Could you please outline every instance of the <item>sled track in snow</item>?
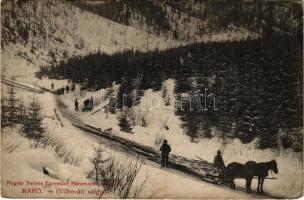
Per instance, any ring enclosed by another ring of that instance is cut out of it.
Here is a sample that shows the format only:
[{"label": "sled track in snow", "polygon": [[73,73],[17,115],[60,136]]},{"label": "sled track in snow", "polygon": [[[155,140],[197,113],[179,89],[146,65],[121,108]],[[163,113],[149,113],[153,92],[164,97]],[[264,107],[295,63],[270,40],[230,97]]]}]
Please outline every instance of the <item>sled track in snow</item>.
[{"label": "sled track in snow", "polygon": [[[99,128],[94,127],[87,124],[85,124],[68,110],[66,105],[60,100],[59,96],[57,94],[55,99],[58,107],[63,116],[70,121],[73,126],[79,129],[88,133],[93,134],[106,139],[110,142],[115,144],[123,148],[130,154],[134,154],[140,155],[150,161],[160,164],[160,155],[153,148],[139,144],[130,140],[117,136],[105,131],[103,131]],[[200,179],[201,180],[210,183],[218,185],[216,180],[207,176],[206,172],[212,173],[212,164],[207,162],[208,161],[190,159],[180,156],[171,154],[169,163],[171,168]],[[52,91],[42,87],[37,86],[41,89],[33,88],[11,80],[3,79],[2,77],[1,81],[2,83],[32,92],[42,93],[47,92],[52,93]],[[270,198],[281,199],[285,197],[276,196],[265,194],[261,194],[260,197],[263,198]]]},{"label": "sled track in snow", "polygon": [[[103,131],[99,128],[86,124],[79,119],[79,118],[69,111],[66,105],[61,101],[60,97],[56,95],[55,99],[59,110],[64,118],[69,120],[73,126],[87,133],[92,134],[105,139],[111,143],[123,149],[125,153],[129,154],[133,154],[139,155],[146,159],[158,164],[160,164],[160,154],[151,147],[136,143],[136,142],[118,136],[110,133],[109,131]],[[223,187],[228,185],[219,185],[213,174],[214,170],[213,164],[203,160],[195,160],[172,154],[170,154],[169,159],[169,165],[171,169],[177,170],[185,174],[206,182]],[[265,194],[257,194],[262,198],[271,198],[280,199],[285,197],[276,196]]]},{"label": "sled track in snow", "polygon": [[[102,131],[98,128],[85,124],[72,123],[73,126],[78,128],[84,131],[107,139],[113,142],[117,143],[121,146],[125,147],[128,153],[135,153],[147,159],[156,163],[160,164],[160,159],[159,155],[153,148],[139,144],[121,137],[113,135],[108,132]],[[212,166],[210,165],[214,165],[206,161],[202,161],[190,159],[177,155],[171,154],[169,158],[169,167],[195,177],[203,181],[220,186],[227,186],[225,185],[219,185],[217,180],[210,178],[205,174],[201,172],[211,171]],[[258,194],[263,198],[270,198],[281,199],[285,197],[276,196],[265,194]],[[197,163],[196,168],[192,163]]]},{"label": "sled track in snow", "polygon": [[[160,155],[152,148],[132,141],[112,134],[108,132],[101,131],[101,130],[92,126],[85,124],[72,123],[72,125],[82,130],[96,135],[107,139],[111,141],[119,144],[123,146],[130,153],[135,153],[142,156],[147,159],[154,162],[160,164]],[[210,183],[217,184],[217,181],[214,179],[208,178],[205,174],[206,171],[212,171],[212,164],[205,162],[186,158],[177,155],[171,154],[169,161],[170,168],[172,168],[197,177],[202,180]]]},{"label": "sled track in snow", "polygon": [[3,78],[1,78],[1,82],[4,84],[15,87],[21,89],[36,93],[42,93],[40,94],[44,93],[44,91],[24,85],[15,81]]}]

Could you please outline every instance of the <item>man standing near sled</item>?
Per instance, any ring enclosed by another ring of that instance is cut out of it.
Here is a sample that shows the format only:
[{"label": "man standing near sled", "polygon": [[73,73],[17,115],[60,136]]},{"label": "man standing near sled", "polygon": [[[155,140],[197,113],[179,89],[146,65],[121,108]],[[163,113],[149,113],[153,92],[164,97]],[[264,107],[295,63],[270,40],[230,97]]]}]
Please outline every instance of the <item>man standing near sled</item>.
[{"label": "man standing near sled", "polygon": [[168,157],[171,150],[171,148],[169,144],[168,146],[168,141],[165,139],[163,142],[163,143],[160,149],[161,153],[161,159],[162,159],[161,163],[161,167],[168,167]]},{"label": "man standing near sled", "polygon": [[220,152],[218,149],[217,154],[214,158],[214,166],[220,171],[222,171],[225,167],[225,165],[223,159],[221,155],[221,150]]}]

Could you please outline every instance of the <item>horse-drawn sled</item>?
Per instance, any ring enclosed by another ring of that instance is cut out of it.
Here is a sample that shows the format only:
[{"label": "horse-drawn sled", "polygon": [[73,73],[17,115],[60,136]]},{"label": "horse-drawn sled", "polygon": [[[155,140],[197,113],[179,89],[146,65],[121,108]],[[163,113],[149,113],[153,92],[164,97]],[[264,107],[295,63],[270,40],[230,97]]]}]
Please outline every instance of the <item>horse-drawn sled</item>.
[{"label": "horse-drawn sled", "polygon": [[270,170],[277,174],[278,170],[276,160],[270,160],[272,161],[258,163],[254,161],[249,161],[244,164],[233,162],[229,164],[221,169],[215,168],[209,171],[212,173],[208,173],[207,172],[206,177],[212,180],[213,180],[219,184],[229,185],[231,189],[235,189],[235,186],[234,179],[245,179],[246,181],[246,189],[247,193],[251,193],[252,192],[251,187],[252,179],[256,178],[258,179],[258,183],[257,192],[262,193],[264,193],[263,187],[265,178],[266,179],[277,179],[275,178],[268,178],[268,171]]},{"label": "horse-drawn sled", "polygon": [[[180,155],[170,154],[169,157],[169,166],[175,169],[186,173],[194,176],[202,180],[210,183],[217,184],[229,185],[233,189],[235,189],[234,179],[238,179],[241,178],[246,180],[246,188],[248,193],[252,192],[251,191],[251,183],[253,178],[258,177],[258,186],[257,191],[263,194],[263,187],[264,181],[268,175],[268,171],[271,170],[278,174],[277,164],[275,160],[269,161],[269,162],[257,163],[253,161],[249,161],[244,164],[234,162],[229,164],[225,167],[221,169],[217,168],[214,164],[207,161],[197,156],[198,159],[194,159],[181,156]],[[73,123],[73,127],[74,126],[83,130],[88,131],[95,134],[103,137],[122,146],[127,150],[142,156],[154,162],[159,163],[161,161],[159,153],[152,148],[148,146],[143,145],[119,136],[111,134],[111,132],[107,131],[101,129],[87,124],[83,125],[75,123]]]}]

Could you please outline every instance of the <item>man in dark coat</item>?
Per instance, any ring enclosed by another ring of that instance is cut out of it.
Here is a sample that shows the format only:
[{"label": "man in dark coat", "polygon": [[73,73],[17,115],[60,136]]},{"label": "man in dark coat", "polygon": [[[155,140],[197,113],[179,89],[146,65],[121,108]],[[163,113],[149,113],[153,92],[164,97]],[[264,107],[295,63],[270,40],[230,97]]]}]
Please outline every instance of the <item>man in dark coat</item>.
[{"label": "man in dark coat", "polygon": [[91,98],[90,101],[91,107],[90,105],[91,109],[93,109],[94,105],[94,101],[92,96]]},{"label": "man in dark coat", "polygon": [[85,100],[84,101],[83,106],[84,104],[84,110],[82,111],[86,111],[90,110],[90,99],[89,98]]},{"label": "man in dark coat", "polygon": [[76,97],[75,102],[75,111],[78,111],[78,102]]},{"label": "man in dark coat", "polygon": [[66,93],[69,93],[70,88],[68,84],[66,87]]},{"label": "man in dark coat", "polygon": [[217,154],[214,158],[214,165],[218,170],[222,171],[225,167],[225,165],[223,159],[221,155],[221,151],[217,151]]},{"label": "man in dark coat", "polygon": [[54,88],[54,83],[52,82],[51,87],[52,91]]},{"label": "man in dark coat", "polygon": [[168,157],[171,150],[171,149],[170,145],[167,144],[168,141],[165,139],[163,142],[163,143],[160,149],[161,153],[161,159],[162,159],[161,163],[161,167],[165,167],[164,166],[168,167]]}]

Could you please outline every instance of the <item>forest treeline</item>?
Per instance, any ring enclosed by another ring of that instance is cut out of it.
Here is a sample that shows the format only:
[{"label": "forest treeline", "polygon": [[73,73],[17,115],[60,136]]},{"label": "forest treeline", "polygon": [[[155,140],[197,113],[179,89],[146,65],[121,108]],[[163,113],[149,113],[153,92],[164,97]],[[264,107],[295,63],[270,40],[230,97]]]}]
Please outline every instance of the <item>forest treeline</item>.
[{"label": "forest treeline", "polygon": [[[158,34],[163,33],[172,32],[175,39],[179,39],[184,38],[177,29],[178,23],[189,23],[191,27],[195,26],[199,35],[214,33],[226,30],[233,26],[237,28],[246,28],[249,32],[260,34],[267,37],[284,35],[295,36],[301,39],[303,35],[302,31],[303,23],[302,17],[303,13],[302,5],[301,1],[295,0],[286,1],[284,0],[275,1],[261,0],[248,0],[250,1],[240,0],[233,1],[227,0],[208,0],[202,1],[198,0],[188,1],[173,1],[147,0],[145,1],[131,0],[105,1],[98,4],[93,4],[88,1],[80,1],[70,0],[70,2],[82,9],[87,10],[106,18],[128,26],[135,26],[141,29],[144,25],[148,25],[148,30]],[[200,20],[193,24],[190,17]]]},{"label": "forest treeline", "polygon": [[226,0],[210,0],[202,1],[198,0],[188,1],[173,1],[167,0],[165,4],[169,5],[178,12],[183,12],[189,15],[206,21],[206,25],[210,31],[217,31],[227,29],[229,25],[233,24],[237,27],[244,27],[251,31],[262,34],[263,36],[286,35],[293,35],[302,38],[302,32],[303,22],[302,18],[303,14],[302,5],[301,1],[295,0],[286,1],[282,0],[275,1],[263,0],[238,0],[234,1]]},{"label": "forest treeline", "polygon": [[[302,101],[303,97],[302,62],[303,47],[297,40],[287,37],[275,37],[256,40],[214,43],[200,43],[163,51],[156,50],[145,53],[131,50],[127,50],[110,55],[100,52],[81,57],[77,56],[72,57],[58,66],[50,68],[40,68],[39,76],[47,75],[51,78],[66,78],[83,85],[83,89],[87,88],[96,89],[110,87],[114,81],[121,84],[119,95],[126,94],[132,94],[142,95],[145,89],[161,90],[163,81],[171,78],[176,80],[175,96],[184,93],[195,95],[198,90],[202,91],[206,89],[216,96],[217,110],[211,109],[206,110],[177,109],[176,113],[180,116],[184,123],[183,127],[186,133],[194,139],[200,137],[212,137],[211,130],[214,126],[224,139],[239,138],[246,143],[258,138],[258,147],[262,148],[277,147],[281,144],[285,147],[292,147],[299,152],[302,148],[302,136],[303,120],[302,116],[303,108]],[[189,107],[189,103],[185,100],[183,108]],[[168,94],[163,90],[164,98]],[[192,105],[199,103],[193,100]],[[131,101],[126,106],[132,106]]]}]

